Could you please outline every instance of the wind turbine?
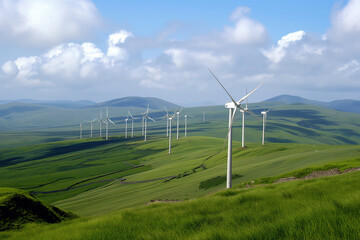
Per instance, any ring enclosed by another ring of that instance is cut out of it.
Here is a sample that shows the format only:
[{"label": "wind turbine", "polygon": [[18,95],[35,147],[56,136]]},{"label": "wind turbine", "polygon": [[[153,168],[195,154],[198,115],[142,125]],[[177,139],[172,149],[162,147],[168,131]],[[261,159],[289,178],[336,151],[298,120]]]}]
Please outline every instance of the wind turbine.
[{"label": "wind turbine", "polygon": [[167,124],[166,133],[166,137],[168,137],[169,133],[169,114],[167,110],[166,106],[164,106],[166,113],[165,118],[166,116]]},{"label": "wind turbine", "polygon": [[147,108],[147,111],[145,112],[144,119],[144,141],[147,141],[147,119],[149,119],[153,121],[153,122],[157,122],[155,120],[148,116],[149,110],[150,110],[148,106]]},{"label": "wind turbine", "polygon": [[82,139],[82,122],[80,122],[80,139]]},{"label": "wind turbine", "polygon": [[169,118],[169,127],[170,125],[169,132],[169,154],[171,154],[171,145],[172,133],[171,128],[172,130],[172,120],[175,116],[176,112],[176,110],[173,115],[170,117]]},{"label": "wind turbine", "polygon": [[104,123],[104,121],[102,117],[102,111],[100,108],[100,118],[98,122],[99,126],[100,139],[102,136],[102,123]]},{"label": "wind turbine", "polygon": [[109,118],[108,111],[108,107],[106,107],[106,117],[105,121],[106,127],[106,140],[108,140],[108,126],[109,124],[108,125],[109,122],[113,124],[114,125],[116,124]]},{"label": "wind turbine", "polygon": [[179,138],[179,116],[183,108],[182,106],[179,112],[178,110],[176,113],[177,117],[177,141]]},{"label": "wind turbine", "polygon": [[87,122],[90,123],[91,127],[91,139],[93,136],[93,124],[97,119],[96,117],[94,120],[90,121]]},{"label": "wind turbine", "polygon": [[267,113],[272,109],[270,109],[266,111],[265,110],[260,113],[263,115],[263,126],[262,141],[262,145],[264,145],[265,141],[265,131],[266,123]]},{"label": "wind turbine", "polygon": [[225,103],[225,107],[229,109],[229,124],[228,137],[227,135],[228,141],[228,145],[227,166],[227,179],[226,188],[231,188],[232,184],[232,129],[234,117],[238,108],[241,110],[248,112],[253,115],[257,117],[254,113],[241,107],[241,103],[261,86],[264,83],[262,83],[249,93],[247,94],[238,101],[235,101],[234,99],[225,88],[213,73],[210,69],[208,69],[213,76],[225,91],[230,98],[232,102]]},{"label": "wind turbine", "polygon": [[187,136],[187,118],[191,116],[187,115],[186,115],[184,116],[185,120],[185,139]]},{"label": "wind turbine", "polygon": [[[242,114],[242,148],[246,147],[245,146],[244,143],[244,139],[245,123],[245,112],[248,111],[248,98],[246,98],[246,104],[244,110],[240,110],[240,111]],[[246,89],[246,95],[247,93],[247,87]]]},{"label": "wind turbine", "polygon": [[129,117],[128,115],[127,118],[125,120],[125,126],[126,124],[125,129],[125,138],[127,138],[127,123],[129,119],[128,117]]},{"label": "wind turbine", "polygon": [[138,119],[139,118],[134,118],[130,112],[128,111],[129,116],[131,117],[132,123],[132,129],[131,134],[132,132],[132,139],[134,135],[133,132],[134,119]]},{"label": "wind turbine", "polygon": [[203,112],[203,123],[205,123],[205,112]]}]

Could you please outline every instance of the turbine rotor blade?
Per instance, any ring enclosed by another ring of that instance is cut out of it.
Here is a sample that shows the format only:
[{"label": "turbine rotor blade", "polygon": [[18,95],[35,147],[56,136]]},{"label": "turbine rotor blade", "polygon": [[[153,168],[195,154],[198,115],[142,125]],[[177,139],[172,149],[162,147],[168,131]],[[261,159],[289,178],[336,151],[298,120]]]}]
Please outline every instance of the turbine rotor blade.
[{"label": "turbine rotor blade", "polygon": [[114,125],[116,125],[111,119],[107,119],[108,121]]},{"label": "turbine rotor blade", "polygon": [[257,118],[259,120],[261,120],[261,118],[260,118],[254,113],[250,110],[249,111],[248,109],[244,111],[246,112]]},{"label": "turbine rotor blade", "polygon": [[260,87],[264,82],[261,83],[253,90],[249,93],[247,94],[236,103],[239,104],[244,101],[248,97]]},{"label": "turbine rotor blade", "polygon": [[132,119],[134,119],[131,113],[130,112],[129,110],[128,113]]},{"label": "turbine rotor blade", "polygon": [[155,120],[148,116],[148,119],[152,120],[153,122],[157,122]]},{"label": "turbine rotor blade", "polygon": [[237,103],[226,89],[221,83],[210,69],[209,67],[208,69],[213,76],[225,91],[234,103],[235,105],[239,105]]},{"label": "turbine rotor blade", "polygon": [[166,113],[169,114],[167,110],[166,106],[164,106]]}]

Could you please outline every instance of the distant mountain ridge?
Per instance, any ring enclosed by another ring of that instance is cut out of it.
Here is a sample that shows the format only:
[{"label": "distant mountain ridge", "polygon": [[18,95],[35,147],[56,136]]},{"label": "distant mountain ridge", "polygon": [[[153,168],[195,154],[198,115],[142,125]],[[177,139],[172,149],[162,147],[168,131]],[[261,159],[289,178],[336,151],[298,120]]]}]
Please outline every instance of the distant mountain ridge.
[{"label": "distant mountain ridge", "polygon": [[169,109],[179,108],[180,106],[176,104],[157,98],[153,97],[140,97],[132,96],[130,97],[126,97],[114,99],[106,101],[99,103],[87,100],[74,101],[68,100],[57,100],[53,101],[39,100],[28,99],[8,100],[0,100],[0,105],[11,104],[9,105],[20,104],[27,104],[47,106],[69,109],[95,108],[100,107],[128,107],[147,108],[148,104],[151,109],[159,110],[163,110],[164,106]]},{"label": "distant mountain ridge", "polygon": [[43,100],[25,99],[19,99],[15,100],[0,100],[0,104],[17,103],[24,103],[40,105],[46,106],[50,106],[64,108],[77,109],[89,106],[96,104],[95,102],[87,100],[72,101],[70,100]]},{"label": "distant mountain ridge", "polygon": [[133,96],[129,97],[125,97],[111,100],[96,104],[91,107],[106,107],[104,106],[113,107],[130,107],[147,108],[147,106],[152,109],[163,110],[164,106],[169,109],[172,109],[180,107],[179,105],[157,98],[153,97],[140,97]]},{"label": "distant mountain ridge", "polygon": [[334,110],[346,112],[360,113],[360,101],[358,100],[345,99],[343,100],[336,100],[329,102],[325,102],[313,100],[308,99],[296,96],[288,95],[281,95],[266,100],[262,102],[278,102],[286,104],[296,104],[296,103],[312,105],[320,106],[329,108]]}]

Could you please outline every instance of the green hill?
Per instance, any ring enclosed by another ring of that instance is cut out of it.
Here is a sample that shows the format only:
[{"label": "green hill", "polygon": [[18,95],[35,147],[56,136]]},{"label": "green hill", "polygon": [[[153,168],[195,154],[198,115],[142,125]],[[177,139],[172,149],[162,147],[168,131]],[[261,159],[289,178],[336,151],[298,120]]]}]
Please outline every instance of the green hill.
[{"label": "green hill", "polygon": [[128,107],[147,108],[148,104],[151,109],[162,110],[163,110],[165,105],[168,109],[174,109],[179,107],[180,106],[161,99],[153,97],[137,97],[133,96],[135,97],[125,97],[111,100],[96,104],[93,107]]},{"label": "green hill", "polygon": [[[266,142],[317,144],[360,144],[360,114],[335,111],[324,107],[298,104],[292,105],[273,103],[249,104],[250,109],[259,115],[264,107],[273,109],[268,114],[266,134]],[[58,109],[51,107],[22,113],[12,113],[0,119],[0,125],[14,131],[0,131],[0,148],[6,148],[48,142],[79,138],[79,121],[90,120],[98,117],[100,109],[92,108],[76,110],[70,109]],[[188,136],[207,136],[219,138],[225,138],[227,133],[228,111],[222,106],[215,106],[211,107],[184,108],[180,120],[180,136],[184,136],[184,114],[188,114]],[[124,136],[126,114],[129,109],[138,119],[134,123],[135,136],[141,135],[141,119],[139,114],[145,109],[133,108],[115,108],[109,108],[111,118],[117,125],[110,125],[110,135],[117,135]],[[261,142],[262,122],[250,115],[246,114],[245,128],[245,142]],[[148,134],[152,136],[165,136],[166,128],[165,111],[151,111],[150,116],[155,119],[156,123],[149,121]],[[240,114],[235,117],[234,130],[234,139],[241,142],[241,118]],[[83,137],[90,137],[90,124],[85,121],[83,125]],[[94,136],[99,136],[99,127],[96,123],[94,127]],[[203,110],[206,115],[206,122],[202,124]],[[173,131],[175,126],[174,120]]]},{"label": "green hill", "polygon": [[76,218],[77,216],[69,212],[65,212],[53,206],[47,204],[39,200],[33,195],[21,190],[10,188],[0,188],[0,231],[8,230],[13,229],[18,229],[22,227],[28,223],[58,223],[65,220],[72,219]]},{"label": "green hill", "polygon": [[[38,197],[63,209],[71,211],[82,216],[95,215],[129,207],[140,206],[152,200],[162,199],[179,200],[196,198],[224,188],[226,171],[226,152],[223,139],[207,137],[195,137],[181,138],[173,141],[172,154],[168,155],[168,141],[165,137],[161,138],[151,138],[145,144],[142,138],[130,139],[112,137],[110,141],[105,141],[98,138],[66,141],[0,150],[0,180],[3,186],[20,188],[34,193]],[[233,166],[234,184],[262,177],[270,177],[301,168],[321,165],[359,157],[359,145],[347,145],[331,146],[327,145],[283,144],[279,143],[269,144],[263,147],[258,144],[248,144],[248,148],[242,149],[239,142],[234,141],[233,156]],[[205,183],[211,182],[206,188],[200,187]]]},{"label": "green hill", "polygon": [[119,239],[258,239],[358,239],[360,235],[360,206],[358,202],[360,195],[360,172],[353,172],[347,174],[324,178],[290,182],[237,190],[225,190],[213,195],[194,200],[174,203],[156,203],[149,206],[136,209],[123,210],[102,216],[82,219],[54,226],[34,227],[21,232],[0,235],[3,239]]}]

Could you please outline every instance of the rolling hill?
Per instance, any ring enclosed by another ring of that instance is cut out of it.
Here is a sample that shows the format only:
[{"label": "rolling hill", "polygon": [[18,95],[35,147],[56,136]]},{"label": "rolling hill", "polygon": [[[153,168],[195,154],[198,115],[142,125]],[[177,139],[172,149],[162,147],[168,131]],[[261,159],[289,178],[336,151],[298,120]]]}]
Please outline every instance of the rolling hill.
[{"label": "rolling hill", "polygon": [[0,188],[0,231],[19,229],[28,223],[58,223],[67,220],[73,219],[77,217],[76,215],[69,212],[65,212],[55,207],[45,203],[39,200],[34,196],[25,191],[20,190],[11,188]]},{"label": "rolling hill", "polygon": [[[112,238],[116,235],[126,239],[156,238],[191,239],[220,236],[230,239],[239,236],[262,239],[266,236],[280,236],[286,238],[296,238],[340,236],[347,238],[356,238],[358,223],[359,172],[355,172],[321,179],[314,179],[262,186],[247,189],[222,191],[210,196],[205,196],[225,188],[226,160],[226,151],[223,147],[223,140],[209,137],[191,137],[174,142],[172,155],[167,154],[167,138],[153,138],[145,144],[141,139],[128,139],[113,137],[110,141],[83,139],[0,150],[0,182],[7,187],[17,186],[58,207],[88,217],[61,224],[49,226],[32,226],[19,232],[0,233],[1,239],[34,239],[81,239]],[[262,147],[258,144],[249,144],[248,148],[242,149],[239,142],[234,142],[233,153],[233,186],[262,177],[271,177],[310,167],[341,166],[341,170],[360,166],[360,149],[358,145],[339,146],[273,143]],[[144,207],[148,202],[160,202]]]},{"label": "rolling hill", "polygon": [[91,107],[107,107],[105,106],[114,107],[126,107],[147,108],[148,105],[151,109],[161,110],[165,109],[164,108],[164,106],[169,109],[173,109],[181,107],[180,106],[161,99],[153,97],[139,97],[133,96],[135,97],[127,97],[115,99],[96,104]]},{"label": "rolling hill", "polygon": [[288,95],[281,95],[266,100],[263,102],[278,102],[286,104],[303,104],[319,106],[327,107],[328,108],[339,111],[346,112],[360,113],[360,101],[358,100],[352,100],[348,99],[331,101],[332,102],[324,102],[306,99],[301,97]]},{"label": "rolling hill", "polygon": [[1,239],[62,239],[132,239],[358,239],[360,235],[360,223],[358,215],[360,211],[358,200],[360,196],[360,172],[355,172],[342,175],[312,180],[290,182],[239,190],[226,190],[213,195],[191,201],[155,203],[146,207],[112,212],[111,214],[81,219],[50,226],[38,226],[26,229],[20,232],[0,233]]},{"label": "rolling hill", "polygon": [[[360,144],[360,114],[341,112],[318,106],[298,104],[291,105],[272,102],[249,104],[249,108],[259,116],[264,106],[272,109],[268,114],[266,141],[271,142],[321,144]],[[61,109],[47,106],[31,105],[7,105],[0,106],[0,112],[4,112],[0,120],[0,142],[0,148],[5,148],[40,143],[79,138],[79,123],[83,120],[83,134],[85,138],[90,136],[90,125],[87,121],[98,117],[101,108],[71,109]],[[227,131],[228,113],[223,106],[184,108],[182,114],[188,114],[188,136],[205,136],[225,138]],[[146,109],[140,108],[124,108],[110,107],[109,111],[110,117],[116,124],[109,127],[111,135],[124,135],[126,113],[129,109],[137,119],[134,122],[134,130],[137,137],[141,132],[141,113]],[[261,141],[262,122],[247,114],[245,123],[246,129],[245,134],[246,142],[257,142]],[[149,122],[148,134],[152,136],[164,136],[166,129],[165,111],[150,111],[150,116],[155,119],[157,123]],[[235,118],[234,131],[234,140],[241,141],[241,118],[238,114]],[[184,126],[184,119],[180,118],[180,135],[183,136]],[[16,112],[13,107],[28,108],[27,112]],[[94,136],[99,136],[99,126],[94,124]],[[202,123],[202,111],[206,112],[206,122]]]}]

